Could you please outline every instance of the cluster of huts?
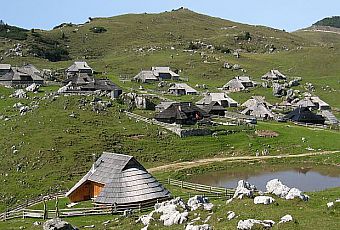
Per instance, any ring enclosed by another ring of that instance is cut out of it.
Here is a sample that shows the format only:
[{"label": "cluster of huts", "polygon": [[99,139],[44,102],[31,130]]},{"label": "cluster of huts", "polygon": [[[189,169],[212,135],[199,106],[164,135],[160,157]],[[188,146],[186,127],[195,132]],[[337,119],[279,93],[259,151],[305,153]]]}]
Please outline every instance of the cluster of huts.
[{"label": "cluster of huts", "polygon": [[[191,124],[202,119],[211,116],[228,116],[226,107],[241,107],[239,113],[252,121],[255,119],[284,121],[289,120],[300,123],[321,124],[327,123],[334,125],[338,124],[336,117],[331,113],[329,105],[318,97],[314,96],[306,96],[302,99],[295,97],[291,98],[287,96],[287,100],[279,104],[273,105],[266,101],[265,97],[261,96],[253,96],[247,101],[240,105],[227,94],[230,92],[236,92],[246,90],[260,85],[248,76],[237,76],[224,85],[221,89],[224,92],[214,93],[205,93],[202,99],[195,103],[188,102],[182,103],[165,101],[156,106],[156,111],[160,113],[154,118],[160,121],[169,123],[186,124]],[[287,77],[278,70],[271,70],[260,78],[267,84],[278,85],[287,82]],[[168,92],[177,95],[196,95],[199,93],[185,83],[175,83],[169,88]],[[195,116],[189,115],[194,111]],[[293,85],[297,83],[295,82],[288,85]],[[287,114],[286,111],[292,111]],[[208,114],[209,116],[203,115]]]},{"label": "cluster of huts", "polygon": [[[287,120],[306,123],[323,124],[326,120],[333,125],[339,123],[330,110],[330,106],[319,98],[314,96],[307,96],[302,99],[296,99],[275,105],[268,102],[264,96],[253,96],[241,105],[230,97],[228,93],[246,90],[259,85],[248,76],[237,76],[224,85],[221,92],[206,92],[200,100],[195,103],[191,102],[164,101],[154,107],[157,112],[155,119],[161,122],[188,125],[209,121],[214,116],[228,117],[228,108],[240,107],[240,117],[247,118]],[[66,194],[71,202],[78,202],[92,199],[96,204],[105,205],[123,206],[126,208],[138,205],[154,203],[171,198],[171,194],[132,156],[104,152],[93,164],[91,168]],[[65,94],[86,94],[96,92],[104,93],[112,98],[118,98],[122,93],[122,89],[107,78],[95,78],[95,71],[84,61],[75,62],[65,71],[66,79],[62,82],[63,86],[57,92]],[[26,87],[34,83],[38,85],[44,85],[44,74],[32,65],[26,65],[19,67],[13,67],[7,64],[0,64],[0,84],[13,87]],[[143,70],[133,78],[136,82],[145,83],[151,83],[169,80],[180,81],[178,70],[173,71],[168,67],[153,67],[149,70]],[[187,84],[182,82],[170,83],[167,93],[177,95],[198,95],[199,92]],[[261,80],[275,82],[286,81],[287,77],[277,70],[272,70],[262,76]],[[289,108],[294,110],[280,117],[278,111]],[[138,95],[131,95],[131,99],[144,102],[145,96],[138,99]]]},{"label": "cluster of huts", "polygon": [[[83,94],[97,92],[104,92],[112,98],[118,98],[122,93],[122,89],[115,84],[109,79],[103,78],[96,78],[94,75],[94,71],[86,62],[80,61],[79,62],[75,62],[65,71],[66,79],[62,83],[64,86],[59,89],[58,93],[64,93]],[[20,67],[13,67],[8,64],[0,64],[0,85],[8,86],[16,88],[23,88],[33,84],[42,85],[45,83],[45,77],[44,73],[31,64],[27,64]]]}]

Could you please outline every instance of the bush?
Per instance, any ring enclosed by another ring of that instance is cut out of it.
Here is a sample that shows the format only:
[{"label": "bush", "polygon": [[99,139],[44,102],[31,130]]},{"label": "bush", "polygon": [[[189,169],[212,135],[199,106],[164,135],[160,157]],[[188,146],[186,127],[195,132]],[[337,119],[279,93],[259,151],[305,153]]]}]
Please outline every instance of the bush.
[{"label": "bush", "polygon": [[9,25],[3,23],[3,21],[1,25],[0,23],[0,37],[1,37],[18,40],[26,40],[27,38],[27,30],[17,27],[13,26],[9,26]]},{"label": "bush", "polygon": [[237,40],[245,40],[246,41],[252,38],[250,33],[249,32],[245,32],[237,36],[236,37]]},{"label": "bush", "polygon": [[47,59],[52,62],[54,62],[68,60],[70,59],[68,55],[69,55],[69,52],[65,49],[61,47],[55,46],[56,47],[46,46],[40,46],[35,44],[31,46],[31,48],[30,53],[38,57]]},{"label": "bush", "polygon": [[195,44],[197,43],[190,42],[188,49],[191,50],[196,50],[201,48],[201,45],[199,44]]},{"label": "bush", "polygon": [[103,33],[107,31],[104,27],[94,27],[90,28],[90,32],[91,31],[94,33]]}]

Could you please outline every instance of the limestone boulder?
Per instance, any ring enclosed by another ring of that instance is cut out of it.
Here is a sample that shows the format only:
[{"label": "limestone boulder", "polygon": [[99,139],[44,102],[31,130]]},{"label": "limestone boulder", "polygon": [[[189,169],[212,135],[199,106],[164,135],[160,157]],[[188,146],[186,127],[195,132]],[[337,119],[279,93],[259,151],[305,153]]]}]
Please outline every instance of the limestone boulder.
[{"label": "limestone boulder", "polygon": [[43,226],[43,230],[78,230],[78,228],[74,227],[70,224],[68,222],[64,221],[59,218],[56,218],[49,220],[45,222]]},{"label": "limestone boulder", "polygon": [[263,204],[267,205],[275,202],[275,199],[271,198],[273,197],[267,196],[258,196],[254,198],[254,204]]}]

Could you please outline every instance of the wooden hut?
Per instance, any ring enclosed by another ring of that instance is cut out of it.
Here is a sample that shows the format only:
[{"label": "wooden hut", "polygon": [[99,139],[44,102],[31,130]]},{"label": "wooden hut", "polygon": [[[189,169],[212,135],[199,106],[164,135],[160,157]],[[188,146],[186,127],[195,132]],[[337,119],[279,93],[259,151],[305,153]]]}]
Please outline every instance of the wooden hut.
[{"label": "wooden hut", "polygon": [[297,122],[315,124],[324,124],[325,120],[321,115],[317,115],[310,111],[311,110],[305,107],[300,107],[298,108],[297,108],[285,116],[285,119]]},{"label": "wooden hut", "polygon": [[93,165],[90,171],[65,194],[70,200],[72,202],[76,202],[94,199],[95,203],[109,205],[115,204],[120,205],[134,205],[146,202],[151,203],[170,198],[170,192],[166,189],[151,175],[147,171],[133,156],[104,152],[98,160]]},{"label": "wooden hut", "polygon": [[155,116],[155,119],[161,122],[169,123],[184,124],[195,124],[198,120],[202,120],[204,118],[209,118],[210,116],[206,111],[202,109],[190,102],[182,102],[178,103],[174,103],[172,104],[167,108]]}]

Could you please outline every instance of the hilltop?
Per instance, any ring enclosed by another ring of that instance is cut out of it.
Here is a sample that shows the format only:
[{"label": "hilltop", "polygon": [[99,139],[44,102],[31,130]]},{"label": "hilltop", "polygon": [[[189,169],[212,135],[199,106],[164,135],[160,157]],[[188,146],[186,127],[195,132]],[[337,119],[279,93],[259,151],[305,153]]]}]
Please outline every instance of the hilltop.
[{"label": "hilltop", "polygon": [[331,17],[328,17],[318,21],[312,25],[316,26],[327,26],[331,27],[340,28],[340,16],[335,16]]},{"label": "hilltop", "polygon": [[[196,48],[189,45],[193,42],[201,41],[216,48],[222,52],[229,52],[239,49],[250,53],[255,52],[262,53],[267,52],[271,49],[277,51],[291,49],[298,47],[305,43],[306,41],[292,34],[283,31],[262,26],[252,26],[212,17],[196,13],[187,9],[178,9],[170,12],[166,12],[158,14],[130,14],[106,18],[90,18],[88,22],[78,25],[70,23],[64,23],[49,31],[36,30],[24,31],[24,38],[19,41],[24,47],[24,56],[33,56],[52,61],[61,61],[71,59],[92,59],[101,58],[142,48],[166,49],[172,47],[185,49]],[[54,48],[59,50],[55,54],[51,53]],[[6,44],[5,40],[0,47]],[[17,42],[13,39],[10,43]]]}]

